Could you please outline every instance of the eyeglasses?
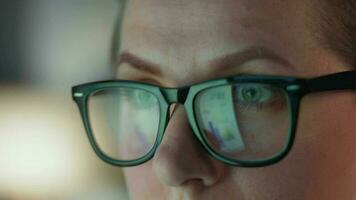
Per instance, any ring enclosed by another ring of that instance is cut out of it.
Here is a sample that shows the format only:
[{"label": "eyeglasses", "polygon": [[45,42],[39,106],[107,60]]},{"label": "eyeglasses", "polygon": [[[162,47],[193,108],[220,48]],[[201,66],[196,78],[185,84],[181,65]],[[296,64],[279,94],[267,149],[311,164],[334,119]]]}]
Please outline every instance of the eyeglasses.
[{"label": "eyeglasses", "polygon": [[79,85],[72,88],[72,96],[79,108],[89,140],[94,150],[99,157],[106,162],[118,166],[133,166],[141,164],[152,158],[161,142],[170,117],[169,108],[171,104],[178,103],[183,104],[187,114],[189,122],[194,134],[204,149],[214,158],[226,164],[245,167],[254,167],[270,165],[279,161],[287,155],[293,144],[297,122],[300,101],[306,94],[325,91],[356,89],[356,70],[332,74],[310,79],[304,79],[292,77],[241,75],[217,79],[179,88],[166,88],[134,81],[119,80],[96,82]]}]

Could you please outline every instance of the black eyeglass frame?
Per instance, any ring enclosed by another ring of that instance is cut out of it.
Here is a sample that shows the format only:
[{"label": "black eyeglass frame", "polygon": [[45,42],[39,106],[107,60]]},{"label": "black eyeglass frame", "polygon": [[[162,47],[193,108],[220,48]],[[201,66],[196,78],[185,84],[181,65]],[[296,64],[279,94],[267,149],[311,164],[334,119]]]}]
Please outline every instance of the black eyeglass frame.
[{"label": "black eyeglass frame", "polygon": [[[124,80],[114,80],[94,82],[79,85],[72,87],[72,98],[78,105],[89,141],[96,154],[104,161],[110,164],[123,167],[134,166],[141,164],[151,159],[154,155],[162,139],[169,120],[169,106],[173,103],[178,103],[183,104],[187,113],[189,122],[196,137],[205,150],[214,158],[226,164],[241,167],[260,167],[273,164],[284,158],[290,151],[294,143],[299,111],[300,102],[303,97],[310,93],[338,90],[356,90],[356,70],[348,71],[331,74],[309,79],[281,76],[259,75],[239,75],[207,81],[189,86],[177,88],[167,88],[141,82]],[[269,84],[282,89],[287,94],[290,105],[290,122],[288,142],[284,149],[279,153],[273,157],[265,160],[249,161],[245,161],[233,160],[222,155],[213,150],[208,144],[207,140],[200,131],[197,124],[193,105],[195,97],[199,92],[208,88],[229,84],[238,84],[241,83],[252,83]],[[156,141],[152,149],[144,156],[135,160],[125,161],[113,159],[105,154],[99,147],[94,137],[90,123],[88,109],[88,99],[94,93],[100,90],[121,87],[141,89],[154,94],[157,98],[160,105],[160,122]]]}]

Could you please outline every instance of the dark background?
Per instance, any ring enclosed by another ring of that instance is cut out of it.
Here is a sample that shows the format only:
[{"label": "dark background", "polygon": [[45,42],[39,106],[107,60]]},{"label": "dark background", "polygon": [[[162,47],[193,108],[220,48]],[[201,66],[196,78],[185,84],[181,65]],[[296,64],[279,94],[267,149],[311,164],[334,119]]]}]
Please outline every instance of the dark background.
[{"label": "dark background", "polygon": [[23,15],[24,9],[25,1],[19,0],[0,0],[0,22],[1,26],[0,39],[0,82],[17,82],[25,79],[25,75],[21,73],[21,67],[24,65],[21,62],[23,54],[21,51],[21,41],[20,43],[21,35],[21,23],[23,22],[21,16]]}]

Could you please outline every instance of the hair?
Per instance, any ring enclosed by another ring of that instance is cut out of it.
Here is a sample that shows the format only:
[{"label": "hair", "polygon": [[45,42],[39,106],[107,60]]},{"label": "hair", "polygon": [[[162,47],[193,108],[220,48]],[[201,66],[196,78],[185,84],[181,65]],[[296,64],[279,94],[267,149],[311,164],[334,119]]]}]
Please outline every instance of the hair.
[{"label": "hair", "polygon": [[347,64],[351,66],[351,68],[356,68],[356,0],[320,0],[323,2],[319,1],[320,5],[325,5],[325,1],[327,4],[322,9],[320,13],[321,20],[319,33],[319,37],[325,47],[331,50],[335,53]]},{"label": "hair", "polygon": [[120,47],[121,43],[121,27],[124,15],[126,4],[128,0],[118,0],[119,7],[118,10],[118,15],[115,22],[113,29],[113,32],[111,38],[110,60],[110,61],[112,65],[116,65],[117,57]]}]

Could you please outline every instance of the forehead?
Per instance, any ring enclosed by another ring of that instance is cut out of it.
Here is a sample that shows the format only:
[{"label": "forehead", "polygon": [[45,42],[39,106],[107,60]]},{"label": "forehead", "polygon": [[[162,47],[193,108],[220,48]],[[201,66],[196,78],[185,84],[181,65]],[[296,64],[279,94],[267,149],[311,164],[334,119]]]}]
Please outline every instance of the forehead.
[{"label": "forehead", "polygon": [[[287,57],[286,49],[280,48],[299,37],[306,38],[307,20],[311,6],[304,0],[268,0],[264,1],[256,0],[170,0],[129,0],[124,18],[122,30],[122,50],[127,50],[148,60],[167,66],[176,66],[176,68],[169,68],[173,71],[184,66],[189,70],[195,65],[205,65],[207,60],[255,45],[269,46]],[[292,48],[304,45],[296,43]]]},{"label": "forehead", "polygon": [[[182,45],[186,46],[184,38],[196,39],[208,34],[209,37],[214,37],[218,32],[220,37],[223,32],[227,35],[246,28],[263,28],[260,26],[270,27],[274,24],[287,23],[280,17],[288,13],[288,9],[292,8],[296,9],[296,5],[292,4],[299,1],[292,1],[288,4],[283,1],[276,1],[272,0],[266,1],[259,1],[215,0],[176,0],[172,1],[160,0],[130,0],[126,12],[124,28],[129,29],[130,33],[139,36],[143,34],[150,34],[170,43],[177,46],[177,42]],[[293,15],[289,15],[288,21],[292,20]]]}]

